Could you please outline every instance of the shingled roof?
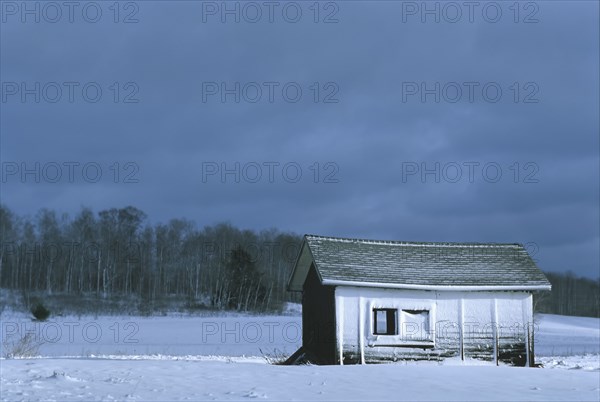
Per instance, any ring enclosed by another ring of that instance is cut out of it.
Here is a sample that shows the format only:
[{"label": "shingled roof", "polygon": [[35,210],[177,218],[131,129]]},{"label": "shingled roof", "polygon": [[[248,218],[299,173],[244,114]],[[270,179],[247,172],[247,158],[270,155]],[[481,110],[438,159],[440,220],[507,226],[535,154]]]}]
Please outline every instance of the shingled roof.
[{"label": "shingled roof", "polygon": [[473,243],[442,243],[382,241],[326,237],[305,234],[303,245],[288,285],[290,291],[301,291],[310,267],[314,264],[322,284],[340,286],[358,286],[437,290],[549,290],[551,285],[521,244]]}]

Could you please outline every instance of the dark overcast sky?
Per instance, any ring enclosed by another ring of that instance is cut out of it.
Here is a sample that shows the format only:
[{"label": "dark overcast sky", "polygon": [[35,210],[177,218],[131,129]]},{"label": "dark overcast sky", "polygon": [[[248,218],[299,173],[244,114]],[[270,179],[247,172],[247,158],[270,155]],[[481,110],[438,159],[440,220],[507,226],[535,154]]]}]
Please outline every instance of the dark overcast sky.
[{"label": "dark overcast sky", "polygon": [[[435,15],[424,13],[422,2],[320,2],[318,16],[313,2],[274,2],[272,20],[264,3],[227,3],[230,10],[240,6],[240,23],[227,13],[221,22],[222,2],[158,1],[121,2],[117,16],[112,2],[77,2],[70,22],[69,10],[62,5],[61,16],[43,2],[27,2],[27,8],[39,7],[39,15],[24,13],[22,2],[2,2],[1,49],[2,110],[1,117],[2,203],[18,214],[33,214],[44,207],[74,214],[84,205],[98,210],[133,205],[147,212],[152,223],[182,216],[203,225],[226,221],[243,228],[276,228],[287,231],[338,236],[424,241],[526,242],[543,270],[568,270],[595,278],[599,275],[599,12],[597,1],[526,1],[515,10],[513,2],[477,3],[471,12],[461,3],[427,2],[429,8],[440,7],[439,23]],[[222,167],[235,172],[239,162],[239,183],[233,172],[221,177]],[[58,165],[63,176],[55,180]],[[293,24],[298,9],[303,15]],[[298,88],[303,94],[293,103]],[[95,103],[97,87],[103,91]]]}]

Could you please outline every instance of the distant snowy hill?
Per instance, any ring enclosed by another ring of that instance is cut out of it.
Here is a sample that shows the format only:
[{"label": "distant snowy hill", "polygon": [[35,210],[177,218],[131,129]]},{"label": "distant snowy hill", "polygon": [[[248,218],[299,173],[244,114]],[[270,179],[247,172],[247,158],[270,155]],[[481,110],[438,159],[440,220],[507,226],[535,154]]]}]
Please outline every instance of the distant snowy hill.
[{"label": "distant snowy hill", "polygon": [[561,356],[592,353],[596,354],[600,353],[600,320],[595,318],[565,316],[544,314],[536,315],[536,320],[539,324],[539,329],[536,335],[535,342],[535,353],[539,356]]}]

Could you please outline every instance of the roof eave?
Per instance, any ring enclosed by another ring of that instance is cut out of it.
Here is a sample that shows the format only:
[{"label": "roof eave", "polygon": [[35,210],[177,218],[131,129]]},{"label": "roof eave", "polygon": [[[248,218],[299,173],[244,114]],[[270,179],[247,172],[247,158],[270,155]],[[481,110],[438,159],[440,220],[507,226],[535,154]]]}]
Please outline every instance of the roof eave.
[{"label": "roof eave", "polygon": [[323,285],[336,286],[346,286],[365,287],[384,288],[421,290],[440,291],[530,291],[551,290],[551,285],[487,285],[483,286],[463,285],[421,285],[409,284],[383,283],[351,281],[324,279],[322,280]]}]

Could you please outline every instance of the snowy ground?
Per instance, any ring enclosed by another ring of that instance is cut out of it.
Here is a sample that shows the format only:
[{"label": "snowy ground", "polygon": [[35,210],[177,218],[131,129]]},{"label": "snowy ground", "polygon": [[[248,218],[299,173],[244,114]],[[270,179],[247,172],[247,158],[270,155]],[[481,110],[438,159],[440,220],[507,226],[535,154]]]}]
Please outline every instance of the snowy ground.
[{"label": "snowy ground", "polygon": [[349,366],[309,366],[287,367],[253,363],[229,363],[214,361],[174,360],[37,359],[3,361],[2,384],[2,398],[6,400],[27,399],[82,400],[167,400],[178,399],[239,400],[249,398],[277,400],[477,400],[598,400],[600,389],[598,382],[599,371],[554,370],[482,366],[392,365]]},{"label": "snowy ground", "polygon": [[539,329],[536,335],[536,361],[545,364],[543,369],[464,365],[459,362],[375,365],[334,367],[304,366],[291,367],[268,365],[263,354],[291,354],[301,343],[301,318],[297,315],[255,317],[230,315],[222,317],[60,317],[45,323],[33,323],[24,316],[7,313],[2,315],[2,340],[27,332],[44,343],[40,348],[41,358],[0,360],[0,398],[4,400],[240,400],[248,398],[275,400],[541,400],[600,400],[600,319],[543,315],[538,317]]}]

